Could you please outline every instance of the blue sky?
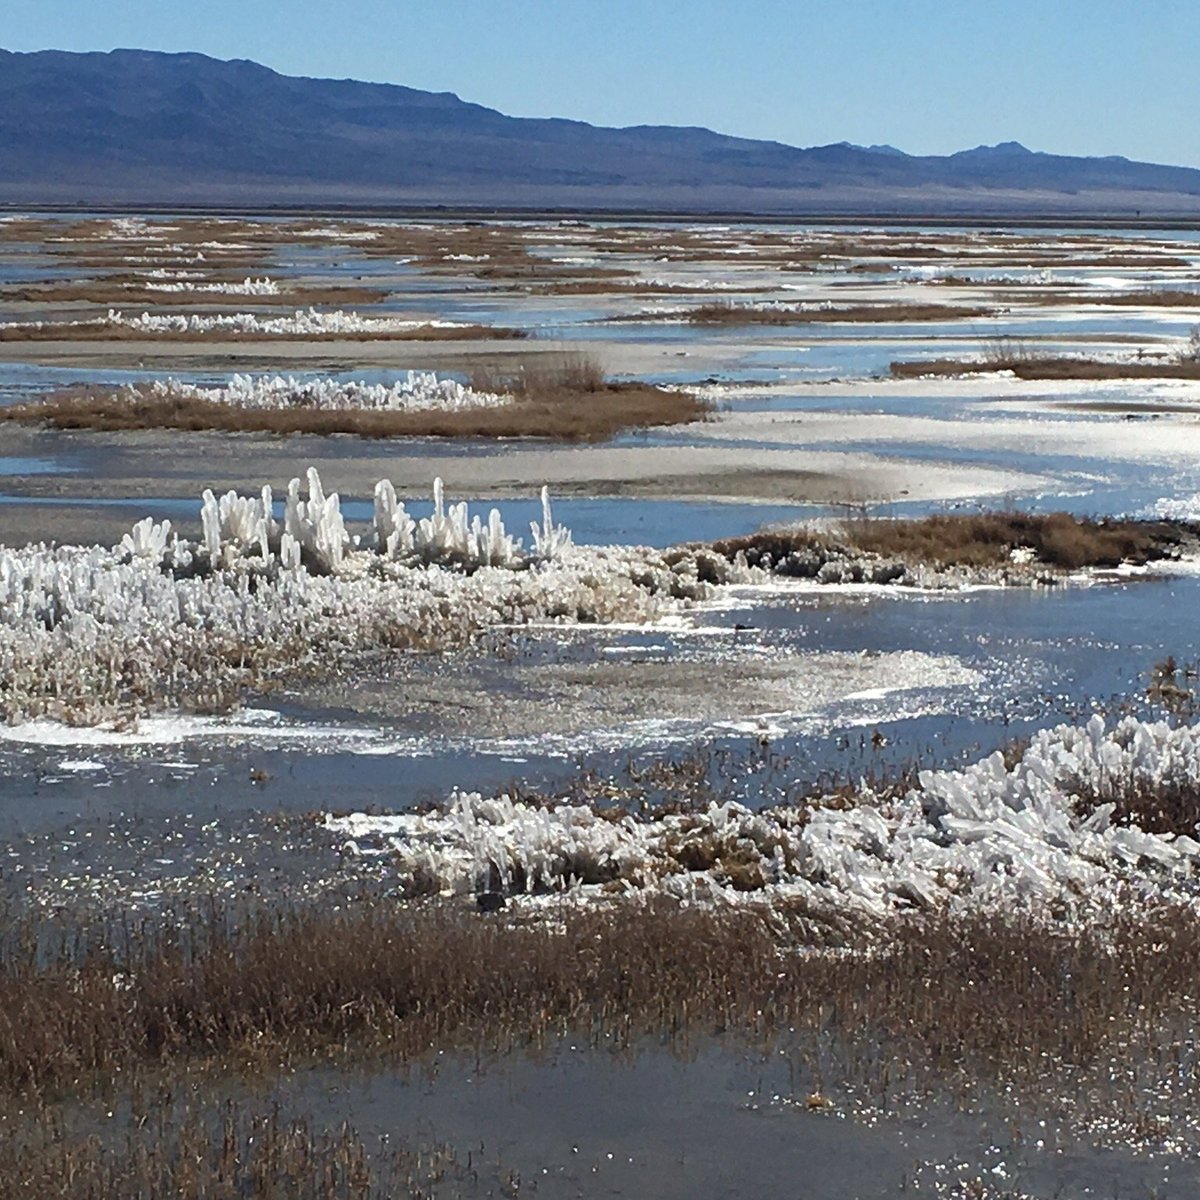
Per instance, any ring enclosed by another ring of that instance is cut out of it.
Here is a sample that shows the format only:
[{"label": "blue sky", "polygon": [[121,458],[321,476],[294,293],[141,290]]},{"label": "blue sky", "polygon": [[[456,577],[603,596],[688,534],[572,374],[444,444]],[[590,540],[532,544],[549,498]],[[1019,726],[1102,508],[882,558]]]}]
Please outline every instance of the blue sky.
[{"label": "blue sky", "polygon": [[730,133],[807,145],[843,140],[892,143],[912,153],[939,153],[1009,139],[1059,153],[1108,154],[1200,167],[1200,70],[1200,5],[1193,0],[696,0],[594,0],[205,0],[195,5],[164,0],[1,0],[0,45],[11,50],[139,47],[254,59],[285,73],[366,79],[448,91],[515,115],[556,115],[615,125],[650,123],[703,125]]}]

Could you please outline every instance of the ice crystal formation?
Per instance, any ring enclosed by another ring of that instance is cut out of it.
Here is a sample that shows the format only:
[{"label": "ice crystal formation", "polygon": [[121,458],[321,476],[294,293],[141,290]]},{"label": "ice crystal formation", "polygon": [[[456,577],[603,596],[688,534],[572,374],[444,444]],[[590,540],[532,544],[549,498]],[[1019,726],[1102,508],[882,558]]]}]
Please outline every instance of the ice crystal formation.
[{"label": "ice crystal formation", "polygon": [[1138,790],[1200,786],[1200,726],[1177,727],[1125,718],[1111,729],[1097,716],[1083,726],[1064,725],[1038,733],[1018,763],[1011,765],[998,752],[962,771],[922,771],[918,786],[899,796],[876,795],[864,787],[855,803],[785,807],[755,812],[734,803],[646,818],[565,802],[544,807],[476,793],[455,793],[441,811],[390,816],[327,816],[326,827],[343,837],[349,853],[386,855],[414,891],[500,891],[512,896],[564,892],[580,900],[605,896],[666,894],[687,902],[767,903],[817,914],[853,914],[867,925],[908,911],[941,908],[1026,911],[1048,921],[1098,916],[1127,902],[1195,901],[1200,844],[1190,836],[1152,833],[1114,819],[1117,801]]},{"label": "ice crystal formation", "polygon": [[11,721],[46,715],[82,724],[179,705],[210,710],[230,708],[246,689],[298,673],[332,672],[352,665],[359,654],[457,645],[488,626],[536,621],[648,621],[683,599],[707,594],[707,585],[654,550],[575,547],[567,530],[554,523],[548,495],[543,491],[543,520],[532,524],[530,545],[508,531],[496,510],[484,520],[461,503],[446,505],[441,482],[435,481],[432,513],[412,516],[387,482],[377,488],[372,530],[355,538],[347,531],[337,493],[326,493],[315,470],[309,469],[306,492],[295,479],[286,491],[280,520],[270,487],[253,496],[204,494],[201,510],[202,537],[196,542],[178,537],[167,521],[141,520],[116,546],[0,548],[0,715]]},{"label": "ice crystal formation", "polygon": [[147,396],[153,399],[198,399],[250,410],[283,410],[300,408],[333,411],[457,411],[503,405],[512,402],[512,396],[474,390],[452,379],[439,377],[433,372],[409,371],[405,380],[389,385],[353,381],[343,382],[330,378],[303,379],[290,376],[260,377],[236,374],[223,387],[201,387],[172,379],[155,381],[145,388],[130,385],[119,394],[134,400]]},{"label": "ice crystal formation", "polygon": [[248,333],[286,336],[312,334],[346,334],[402,332],[425,326],[452,327],[457,323],[444,321],[426,321],[387,317],[362,316],[358,312],[337,310],[326,312],[310,309],[298,310],[290,316],[263,318],[251,313],[217,314],[143,314],[131,317],[117,310],[109,310],[107,323],[150,333]]},{"label": "ice crystal formation", "polygon": [[198,283],[191,281],[177,279],[169,282],[150,282],[142,285],[146,290],[167,293],[205,293],[253,296],[275,296],[280,294],[280,288],[277,282],[269,278],[248,278],[240,282]]},{"label": "ice crystal formation", "polygon": [[442,320],[417,320],[389,317],[364,316],[355,311],[338,310],[325,312],[310,308],[288,316],[263,318],[252,313],[208,314],[153,314],[146,312],[132,317],[117,309],[109,310],[105,318],[59,322],[6,322],[0,329],[107,327],[126,328],[149,334],[249,334],[275,336],[386,334],[407,332],[419,328],[458,328],[462,323]]}]

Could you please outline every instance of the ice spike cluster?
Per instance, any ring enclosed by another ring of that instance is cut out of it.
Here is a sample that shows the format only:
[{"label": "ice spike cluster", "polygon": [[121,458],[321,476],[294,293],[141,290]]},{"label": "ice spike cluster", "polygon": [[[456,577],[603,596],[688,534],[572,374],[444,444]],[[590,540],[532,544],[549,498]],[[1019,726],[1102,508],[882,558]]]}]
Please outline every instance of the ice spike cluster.
[{"label": "ice spike cluster", "polygon": [[389,483],[377,489],[374,532],[355,537],[348,532],[336,493],[326,493],[315,470],[308,471],[306,489],[295,479],[279,506],[268,486],[252,496],[204,494],[199,541],[180,538],[167,521],[141,520],[114,548],[45,545],[0,549],[0,717],[11,722],[46,715],[81,725],[180,706],[219,710],[236,705],[243,689],[301,674],[309,677],[352,667],[362,654],[455,646],[490,626],[551,620],[596,622],[653,620],[681,602],[709,594],[710,586],[654,550],[624,547],[575,547],[568,531],[555,524],[545,494],[543,524],[534,523],[531,547],[508,534],[497,511],[483,521],[463,504],[447,505],[438,480],[431,515],[410,517]]},{"label": "ice spike cluster", "polygon": [[668,895],[686,902],[763,903],[858,918],[867,925],[907,912],[940,908],[1024,912],[1049,922],[1102,914],[1129,903],[1200,902],[1200,843],[1190,835],[1153,834],[1114,820],[1115,800],[1143,788],[1200,787],[1200,725],[1177,727],[1125,718],[1110,730],[1098,715],[1082,726],[1065,725],[1039,732],[1015,766],[996,753],[962,771],[925,771],[916,787],[899,797],[875,795],[865,787],[853,806],[784,807],[755,812],[734,803],[651,818],[606,814],[578,804],[531,805],[502,797],[456,792],[442,810],[421,814],[328,816],[326,823],[352,853],[385,855],[414,888],[458,893],[497,889],[511,896],[563,893],[584,901],[619,894]]},{"label": "ice spike cluster", "polygon": [[128,386],[117,395],[127,395],[133,400],[146,396],[161,399],[183,398],[198,399],[248,410],[311,409],[329,411],[457,411],[512,404],[512,396],[474,390],[452,379],[439,377],[433,372],[409,371],[405,379],[390,385],[354,381],[344,382],[329,378],[301,379],[290,376],[258,377],[235,373],[224,387],[193,386],[173,379],[155,381],[146,387]]}]

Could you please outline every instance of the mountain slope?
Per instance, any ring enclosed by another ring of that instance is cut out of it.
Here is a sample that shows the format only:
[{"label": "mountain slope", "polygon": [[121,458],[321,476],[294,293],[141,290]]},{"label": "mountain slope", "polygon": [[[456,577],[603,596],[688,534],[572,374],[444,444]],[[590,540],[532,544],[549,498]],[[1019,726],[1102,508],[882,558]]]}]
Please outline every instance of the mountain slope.
[{"label": "mountain slope", "polygon": [[886,146],[865,148],[843,144],[805,149],[722,135],[706,129],[644,126],[613,130],[562,119],[513,118],[451,95],[381,84],[287,77],[250,61],[220,61],[201,55],[122,50],[106,53],[0,53],[0,203],[388,203],[747,209],[762,211],[1129,212],[1136,210],[1200,214],[1200,171],[1106,158],[1076,158],[1033,153],[1014,142],[944,157],[913,157]]}]

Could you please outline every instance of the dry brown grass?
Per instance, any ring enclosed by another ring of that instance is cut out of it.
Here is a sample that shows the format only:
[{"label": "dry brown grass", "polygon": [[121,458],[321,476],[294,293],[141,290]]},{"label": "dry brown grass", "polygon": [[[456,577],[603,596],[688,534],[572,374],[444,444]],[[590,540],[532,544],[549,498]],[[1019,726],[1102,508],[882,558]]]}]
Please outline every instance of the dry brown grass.
[{"label": "dry brown grass", "polygon": [[895,361],[890,364],[890,373],[897,378],[950,377],[989,373],[1004,370],[1026,380],[1096,380],[1152,378],[1200,379],[1200,362],[1151,357],[1118,361],[1031,354],[1007,358],[990,356],[983,360],[932,359],[923,361]]},{"label": "dry brown grass", "polygon": [[742,551],[749,561],[779,563],[797,551],[825,548],[843,552],[872,554],[914,565],[957,566],[982,568],[1010,566],[1013,549],[1032,548],[1037,564],[1058,569],[1111,568],[1124,563],[1140,564],[1176,556],[1196,535],[1189,527],[1170,522],[1079,517],[1068,513],[1035,514],[1014,512],[994,512],[975,514],[938,514],[916,519],[857,518],[843,522],[837,530],[761,533],[714,543],[714,550],[729,558]]},{"label": "dry brown grass", "polygon": [[449,902],[375,903],[335,911],[275,913],[239,918],[217,908],[195,918],[126,920],[112,937],[67,925],[36,951],[32,933],[7,936],[0,952],[0,1090],[10,1095],[84,1095],[106,1080],[197,1063],[267,1067],[331,1055],[414,1063],[439,1050],[501,1051],[584,1029],[599,1041],[628,1044],[645,1035],[682,1043],[720,1031],[767,1045],[782,1037],[799,1050],[813,1038],[836,1039],[848,1055],[838,1069],[885,1088],[901,1074],[928,1071],[1041,1088],[1052,1062],[1076,1071],[1110,1067],[1109,1058],[1169,1062],[1172,1044],[1160,1034],[1163,1022],[1189,1012],[1200,926],[1190,911],[1144,909],[1099,931],[1032,923],[1017,917],[913,917],[891,929],[875,949],[850,954],[793,956],[794,938],[829,934],[819,915],[800,909],[709,911],[664,903],[585,910],[565,905],[554,922],[509,923]]},{"label": "dry brown grass", "polygon": [[1043,514],[995,512],[976,514],[940,514],[914,520],[861,519],[846,523],[847,537],[855,547],[874,553],[916,561],[972,566],[1003,565],[1009,562],[1012,549],[1027,547],[1034,551],[1037,561],[1066,571],[1087,567],[1112,568],[1124,563],[1141,564],[1177,554],[1185,537],[1180,527],[1171,523],[1124,519],[1093,519],[1062,512]]},{"label": "dry brown grass", "polygon": [[165,1200],[171,1196],[211,1200],[388,1200],[401,1196],[429,1200],[478,1177],[449,1148],[431,1143],[406,1144],[408,1138],[397,1139],[404,1148],[370,1147],[347,1126],[322,1131],[309,1120],[285,1115],[277,1106],[259,1113],[228,1103],[214,1105],[202,1096],[181,1099],[168,1087],[134,1097],[123,1129],[100,1126],[85,1134],[47,1114],[13,1122],[15,1127],[0,1143],[0,1200]]},{"label": "dry brown grass", "polygon": [[58,429],[117,430],[166,429],[325,435],[350,434],[368,438],[426,437],[445,438],[544,438],[572,442],[603,441],[626,429],[680,424],[705,418],[711,407],[691,393],[662,389],[643,383],[609,383],[595,366],[586,363],[556,367],[531,365],[521,373],[483,372],[471,382],[487,391],[513,392],[514,400],[510,405],[459,411],[392,412],[293,408],[281,410],[241,408],[211,400],[128,391],[109,393],[87,389],[64,392],[0,410],[0,420],[42,425]]},{"label": "dry brown grass", "polygon": [[709,325],[766,325],[777,326],[816,323],[893,323],[960,320],[991,315],[987,309],[933,304],[889,303],[875,303],[824,308],[761,308],[721,301],[714,301],[689,310],[684,317],[691,323]]},{"label": "dry brown grass", "polygon": [[[513,924],[457,906],[436,903],[236,919],[215,907],[193,920],[126,920],[115,939],[67,923],[42,940],[42,952],[10,929],[0,949],[0,1089],[5,1104],[0,1153],[0,1200],[108,1200],[113,1197],[289,1197],[293,1200],[380,1200],[388,1196],[445,1194],[432,1186],[479,1181],[482,1163],[403,1137],[371,1148],[345,1125],[328,1132],[277,1107],[259,1113],[209,1099],[248,1068],[258,1075],[316,1059],[341,1066],[422,1063],[446,1052],[486,1057],[570,1037],[573,1045],[634,1048],[644,1037],[686,1053],[711,1035],[788,1055],[796,1095],[840,1095],[846,1086],[885,1109],[932,1086],[952,1097],[1007,1095],[1023,1123],[1064,1095],[1081,1121],[1096,1110],[1163,1134],[1134,1083],[1183,1077],[1180,1042],[1195,1036],[1191,997],[1200,926],[1190,910],[1145,909],[1136,917],[1116,917],[1104,932],[998,916],[911,918],[870,951],[796,956],[781,924],[750,910],[707,912],[667,904],[589,912],[566,906],[555,923]],[[55,1101],[76,1101],[105,1097],[99,1115],[78,1103],[65,1123]]]},{"label": "dry brown grass", "polygon": [[1157,290],[1122,291],[1100,290],[1083,290],[1073,293],[1038,294],[1036,298],[1038,302],[1046,304],[1081,304],[1111,307],[1159,307],[1200,308],[1200,292],[1181,290],[1162,289]]}]

